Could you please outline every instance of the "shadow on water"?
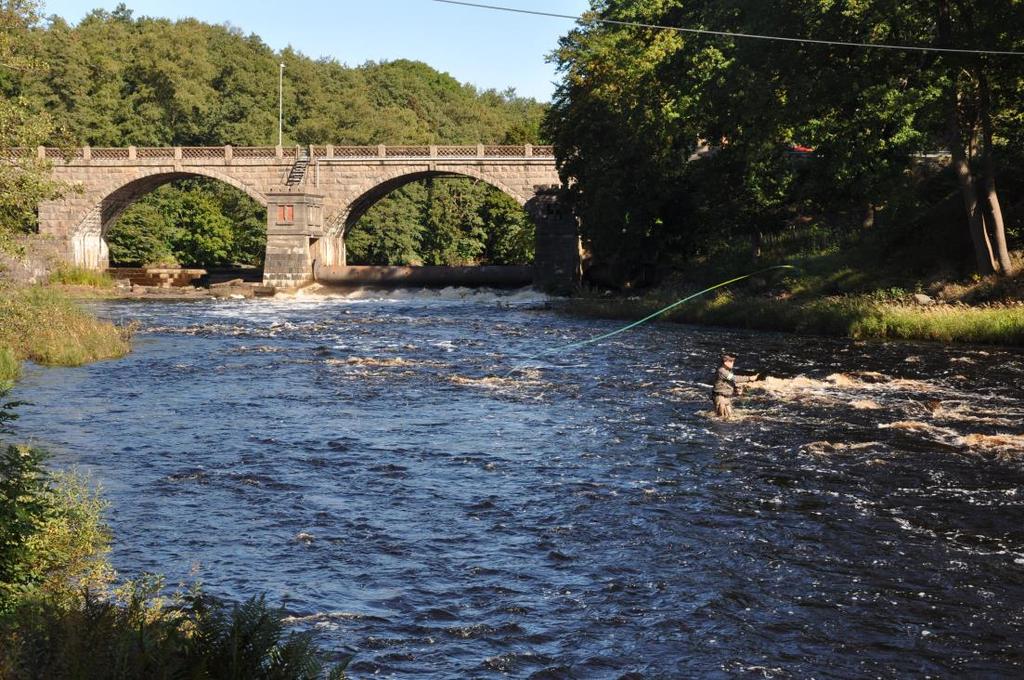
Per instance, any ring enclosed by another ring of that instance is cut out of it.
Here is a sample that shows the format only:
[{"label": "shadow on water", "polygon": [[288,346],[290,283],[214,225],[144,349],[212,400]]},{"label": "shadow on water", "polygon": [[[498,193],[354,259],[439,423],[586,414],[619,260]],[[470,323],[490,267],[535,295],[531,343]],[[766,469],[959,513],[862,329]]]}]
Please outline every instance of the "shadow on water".
[{"label": "shadow on water", "polygon": [[[356,652],[353,675],[555,678],[737,676],[766,677],[1016,676],[1024,659],[1024,525],[1021,457],[1024,453],[1024,362],[1020,353],[920,345],[864,343],[664,325],[650,325],[580,352],[535,362],[524,373],[502,378],[520,358],[612,329],[615,323],[554,316],[536,293],[476,293],[453,290],[426,294],[193,304],[97,305],[101,314],[143,322],[136,351],[123,361],[78,369],[31,370],[18,389],[33,398],[18,425],[56,448],[59,462],[91,469],[112,501],[116,567],[127,573],[151,569],[181,580],[194,573],[221,594],[239,598],[265,591],[288,609],[292,626],[312,628],[329,648]],[[739,355],[738,370],[772,375],[738,403],[740,418],[725,424],[708,417],[708,384],[719,349],[727,346]]]}]

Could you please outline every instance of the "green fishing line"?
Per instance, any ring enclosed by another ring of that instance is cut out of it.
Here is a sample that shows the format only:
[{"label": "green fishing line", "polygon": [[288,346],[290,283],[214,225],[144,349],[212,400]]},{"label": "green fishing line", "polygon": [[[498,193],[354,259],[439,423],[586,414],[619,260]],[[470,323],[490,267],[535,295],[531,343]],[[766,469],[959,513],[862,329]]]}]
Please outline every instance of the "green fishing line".
[{"label": "green fishing line", "polygon": [[763,273],[775,270],[784,269],[796,270],[796,266],[788,265],[777,265],[724,281],[679,300],[641,319],[616,330],[595,337],[546,350],[525,359],[510,370],[505,376],[507,378],[515,372],[524,368],[527,363],[545,355],[564,353],[591,344],[596,343],[627,331],[651,320],[689,301],[715,290]]}]

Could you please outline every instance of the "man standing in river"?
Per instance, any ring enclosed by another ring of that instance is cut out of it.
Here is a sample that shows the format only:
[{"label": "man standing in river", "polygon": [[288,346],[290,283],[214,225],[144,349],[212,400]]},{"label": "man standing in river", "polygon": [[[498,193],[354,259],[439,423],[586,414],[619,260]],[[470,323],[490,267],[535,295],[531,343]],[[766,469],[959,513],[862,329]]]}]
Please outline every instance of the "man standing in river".
[{"label": "man standing in river", "polygon": [[739,396],[742,392],[740,385],[761,379],[758,373],[751,376],[738,376],[733,373],[735,359],[733,355],[723,352],[721,356],[721,364],[717,370],[713,390],[713,399],[716,416],[724,420],[730,420],[733,414],[732,403],[732,397]]}]

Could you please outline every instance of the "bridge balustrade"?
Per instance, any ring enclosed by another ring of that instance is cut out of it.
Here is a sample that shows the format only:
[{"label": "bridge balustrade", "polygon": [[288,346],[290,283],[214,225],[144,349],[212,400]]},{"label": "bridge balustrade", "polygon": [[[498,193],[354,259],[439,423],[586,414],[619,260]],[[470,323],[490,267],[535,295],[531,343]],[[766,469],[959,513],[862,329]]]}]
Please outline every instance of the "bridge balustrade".
[{"label": "bridge balustrade", "polygon": [[129,157],[129,150],[126,148],[91,148],[90,150],[92,159],[101,160],[127,160]]},{"label": "bridge balustrade", "polygon": [[247,158],[251,159],[272,158],[276,157],[276,147],[233,147],[233,154],[234,158]]},{"label": "bridge balustrade", "polygon": [[[33,156],[55,161],[83,160],[88,161],[160,160],[167,159],[192,161],[246,159],[298,158],[302,147],[235,147],[229,145],[212,147],[189,146],[175,147],[82,147],[71,149],[52,147],[38,147],[35,151],[27,148],[13,148],[1,150],[7,157],[14,158]],[[388,158],[416,158],[449,159],[480,158],[499,159],[552,158],[555,150],[550,145],[410,145],[388,146],[312,145],[306,148],[311,159],[326,160]]]}]

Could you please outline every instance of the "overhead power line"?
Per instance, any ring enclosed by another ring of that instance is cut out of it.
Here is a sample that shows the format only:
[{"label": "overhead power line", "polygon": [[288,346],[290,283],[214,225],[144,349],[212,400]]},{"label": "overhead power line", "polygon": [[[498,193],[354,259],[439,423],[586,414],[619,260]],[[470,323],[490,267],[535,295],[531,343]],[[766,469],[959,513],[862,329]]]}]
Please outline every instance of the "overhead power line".
[{"label": "overhead power line", "polygon": [[[609,19],[596,17],[589,20],[599,23],[620,26],[672,31],[683,33],[747,39],[821,45],[893,50],[898,51],[925,52],[1003,56],[1024,56],[1022,51],[950,48],[926,46],[855,42],[781,36],[690,28]],[[432,0],[441,3],[497,11],[579,21],[583,19],[579,16],[470,2],[462,0]]]}]

